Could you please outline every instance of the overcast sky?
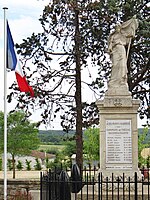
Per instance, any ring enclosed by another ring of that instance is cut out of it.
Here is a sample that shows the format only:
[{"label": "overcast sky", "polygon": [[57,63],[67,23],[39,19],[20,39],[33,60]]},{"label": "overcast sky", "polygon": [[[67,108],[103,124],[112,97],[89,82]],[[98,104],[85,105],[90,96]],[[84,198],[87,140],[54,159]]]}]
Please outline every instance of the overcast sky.
[{"label": "overcast sky", "polygon": [[[0,86],[0,93],[1,91],[0,100],[0,110],[4,111],[3,110],[3,86],[4,88],[3,81],[3,64],[4,58],[3,60],[4,44],[4,34],[3,36],[4,30],[3,31],[4,24],[4,12],[3,8],[6,7],[9,9],[6,12],[6,16],[8,20],[11,31],[13,37],[14,43],[21,43],[23,39],[29,36],[34,32],[37,33],[41,31],[42,31],[42,29],[39,20],[40,16],[42,13],[44,6],[48,4],[51,0],[0,0],[0,53],[1,57],[0,62],[0,81],[1,79]],[[15,81],[15,76],[12,75],[12,73],[8,73],[8,87],[10,86],[13,81]],[[60,128],[59,121],[57,119],[51,128],[54,126],[55,129]],[[39,115],[35,114],[32,118],[33,121],[37,121],[39,120],[37,116]],[[8,104],[8,111],[16,104],[10,103],[12,104]],[[141,122],[139,122],[138,124],[139,128],[141,126]],[[44,126],[40,127],[44,129]],[[86,94],[82,95],[85,96]]]},{"label": "overcast sky", "polygon": [[[6,7],[8,8],[6,11],[6,17],[8,20],[14,43],[21,43],[23,39],[27,38],[29,35],[30,37],[33,32],[37,33],[41,31],[42,31],[41,25],[38,19],[39,19],[45,6],[46,5],[51,1],[49,0],[0,0],[0,53],[1,57],[0,62],[0,73],[0,81],[1,79],[0,85],[0,89],[1,93],[0,98],[0,110],[4,111],[3,110],[3,106],[4,86],[3,76],[4,78],[4,73],[3,71],[4,67],[3,62],[4,64],[4,9],[2,8]],[[15,76],[13,72],[11,72],[7,74],[7,87],[9,87],[15,80],[16,82]],[[15,107],[15,101],[7,105],[7,109],[8,111]],[[37,121],[40,119],[36,113],[32,118],[33,121]],[[55,124],[58,123],[59,122],[55,122]]]}]

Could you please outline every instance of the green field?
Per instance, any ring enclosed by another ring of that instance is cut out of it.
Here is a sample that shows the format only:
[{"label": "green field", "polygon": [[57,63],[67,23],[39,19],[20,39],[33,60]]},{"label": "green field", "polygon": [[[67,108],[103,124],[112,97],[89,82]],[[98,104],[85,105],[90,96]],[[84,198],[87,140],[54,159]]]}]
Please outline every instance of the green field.
[{"label": "green field", "polygon": [[37,150],[42,151],[40,150],[45,151],[53,150],[62,151],[64,149],[65,145],[40,145],[39,149]]}]

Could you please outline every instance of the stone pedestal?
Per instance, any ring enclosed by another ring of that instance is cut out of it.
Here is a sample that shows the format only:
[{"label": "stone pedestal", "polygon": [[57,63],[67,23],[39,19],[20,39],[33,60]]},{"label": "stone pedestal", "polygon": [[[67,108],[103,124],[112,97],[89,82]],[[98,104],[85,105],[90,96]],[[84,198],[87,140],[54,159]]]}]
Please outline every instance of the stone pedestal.
[{"label": "stone pedestal", "polygon": [[100,168],[99,172],[102,172],[104,176],[111,176],[113,172],[115,176],[121,176],[124,172],[126,176],[134,176],[134,173],[137,172],[139,177],[141,174],[138,169],[138,142],[137,119],[137,111],[139,107],[140,101],[131,98],[131,95],[126,85],[122,87],[118,88],[113,88],[112,91],[110,87],[105,96],[103,100],[98,101],[97,104],[99,110],[100,120]]}]

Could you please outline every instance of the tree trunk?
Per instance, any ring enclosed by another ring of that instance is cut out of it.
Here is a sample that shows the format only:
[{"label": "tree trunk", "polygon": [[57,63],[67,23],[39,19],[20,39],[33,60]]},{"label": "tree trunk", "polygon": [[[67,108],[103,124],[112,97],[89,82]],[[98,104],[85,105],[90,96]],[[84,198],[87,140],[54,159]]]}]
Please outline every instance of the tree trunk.
[{"label": "tree trunk", "polygon": [[82,107],[81,90],[81,60],[80,43],[81,42],[80,39],[79,22],[79,12],[77,2],[76,0],[75,13],[75,54],[76,72],[76,90],[75,94],[76,108],[76,114],[77,112],[76,121],[76,162],[82,169],[83,163],[83,147],[82,130]]},{"label": "tree trunk", "polygon": [[15,158],[13,154],[12,157],[12,161],[13,173],[13,179],[15,179]]}]

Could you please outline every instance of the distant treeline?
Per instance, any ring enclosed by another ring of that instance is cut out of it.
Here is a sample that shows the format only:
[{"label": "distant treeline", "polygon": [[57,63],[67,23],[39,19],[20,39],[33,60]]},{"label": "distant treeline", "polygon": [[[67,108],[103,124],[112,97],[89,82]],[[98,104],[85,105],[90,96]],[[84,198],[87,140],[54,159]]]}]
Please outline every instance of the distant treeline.
[{"label": "distant treeline", "polygon": [[62,130],[39,130],[39,137],[42,143],[48,143],[57,144],[61,144],[65,141],[73,139],[73,138],[75,134],[75,130],[70,131],[67,133]]},{"label": "distant treeline", "polygon": [[[75,134],[75,130],[70,131],[67,133],[62,130],[39,130],[39,137],[42,143],[60,144],[61,144],[65,141],[67,141],[73,139],[73,138]],[[150,144],[150,128],[149,131],[145,139],[144,143]],[[143,128],[139,128],[138,131],[139,134],[142,134],[143,132]]]}]

